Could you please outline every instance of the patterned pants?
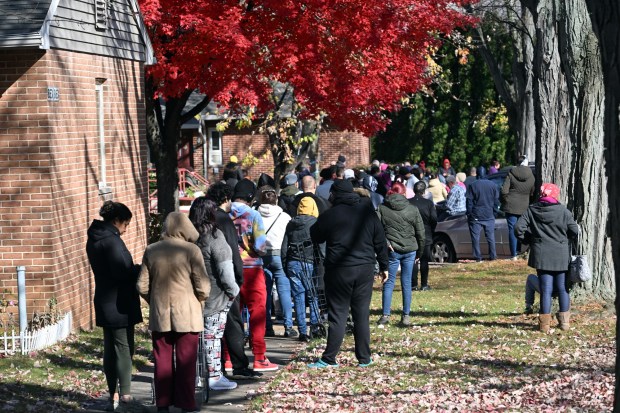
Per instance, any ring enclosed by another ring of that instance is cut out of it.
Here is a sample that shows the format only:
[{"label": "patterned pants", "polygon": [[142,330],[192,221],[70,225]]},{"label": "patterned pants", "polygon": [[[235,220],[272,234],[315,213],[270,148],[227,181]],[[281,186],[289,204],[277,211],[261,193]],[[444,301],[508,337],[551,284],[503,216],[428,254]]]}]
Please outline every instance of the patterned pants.
[{"label": "patterned pants", "polygon": [[223,336],[226,324],[227,315],[233,302],[232,300],[227,303],[227,307],[223,310],[204,317],[204,339],[205,343],[204,350],[206,352],[206,356],[209,373],[209,378],[217,378],[222,375],[221,358],[221,340]]}]

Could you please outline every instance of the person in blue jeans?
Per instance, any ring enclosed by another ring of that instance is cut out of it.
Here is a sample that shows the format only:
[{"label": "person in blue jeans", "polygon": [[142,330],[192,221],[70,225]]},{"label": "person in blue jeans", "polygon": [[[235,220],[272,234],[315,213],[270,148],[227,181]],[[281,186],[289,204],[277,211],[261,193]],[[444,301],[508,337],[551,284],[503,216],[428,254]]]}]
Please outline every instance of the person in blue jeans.
[{"label": "person in blue jeans", "polygon": [[[314,245],[310,236],[310,228],[316,221],[319,214],[316,202],[310,197],[303,197],[298,205],[297,214],[287,225],[281,249],[282,261],[286,263],[286,271],[292,290],[300,341],[308,341],[310,337],[308,331],[306,320],[306,290],[305,286],[314,281]],[[312,295],[310,299],[315,301],[310,304],[310,321],[312,325],[317,325],[319,321],[317,297]]]},{"label": "person in blue jeans", "polygon": [[579,233],[579,228],[572,215],[566,207],[560,203],[560,189],[554,183],[544,183],[541,187],[539,201],[528,207],[515,226],[515,235],[524,242],[530,242],[529,266],[536,269],[540,282],[541,297],[540,302],[539,327],[541,332],[546,333],[550,330],[552,293],[557,291],[560,311],[556,314],[560,330],[568,330],[570,326],[570,296],[566,288],[566,275],[571,259],[569,239],[577,237]]},{"label": "person in blue jeans", "polygon": [[501,191],[502,210],[505,211],[508,230],[509,245],[511,254],[511,259],[515,260],[519,251],[519,244],[516,236],[514,233],[514,228],[519,218],[526,210],[534,193],[535,183],[535,179],[532,171],[528,165],[528,160],[526,156],[521,156],[518,160],[518,166],[513,167],[507,175],[502,186]]},{"label": "person in blue jeans", "polygon": [[478,262],[482,261],[482,257],[480,249],[480,234],[483,228],[488,245],[489,259],[496,260],[495,232],[495,213],[498,209],[499,203],[499,191],[496,185],[491,180],[481,179],[471,184],[466,193],[466,208],[469,228],[472,244],[473,254]]},{"label": "person in blue jeans", "polygon": [[284,319],[285,337],[297,337],[297,333],[292,327],[292,307],[290,282],[286,276],[282,262],[280,249],[287,225],[291,218],[281,207],[277,205],[278,199],[275,189],[270,186],[266,185],[259,188],[258,199],[260,203],[258,211],[261,215],[266,232],[266,254],[262,257],[266,288],[266,336],[275,336],[271,314],[272,306],[272,294],[274,282],[281,303]]},{"label": "person in blue jeans", "polygon": [[401,269],[401,285],[403,305],[403,314],[400,323],[405,326],[411,325],[410,314],[412,291],[411,287],[413,267],[416,261],[416,255],[420,257],[425,245],[425,232],[423,220],[418,209],[407,200],[405,196],[406,187],[396,181],[388,192],[383,204],[376,210],[384,229],[388,244],[388,252],[389,264],[387,281],[383,284],[382,305],[382,316],[377,323],[384,325],[389,323],[392,297],[399,265]]}]

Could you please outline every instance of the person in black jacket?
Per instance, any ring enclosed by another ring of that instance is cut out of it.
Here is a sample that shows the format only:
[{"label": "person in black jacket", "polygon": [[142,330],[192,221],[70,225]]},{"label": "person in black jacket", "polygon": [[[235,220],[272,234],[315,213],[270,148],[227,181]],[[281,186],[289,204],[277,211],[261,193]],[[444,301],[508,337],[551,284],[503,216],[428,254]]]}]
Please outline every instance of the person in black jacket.
[{"label": "person in black jacket", "polygon": [[[299,204],[296,216],[288,222],[280,251],[282,260],[289,282],[288,296],[292,291],[295,309],[300,341],[309,341],[310,337],[307,327],[306,318],[306,289],[303,281],[313,283],[316,274],[315,261],[315,248],[310,236],[310,228],[316,221],[319,214],[317,203],[310,197],[304,197]],[[310,320],[314,333],[319,322],[318,305],[317,297],[309,295],[310,304]]]},{"label": "person in black jacket", "polygon": [[361,202],[359,196],[353,192],[353,186],[349,180],[336,179],[330,190],[330,199],[333,207],[319,216],[317,221],[310,229],[312,241],[316,244],[326,242],[327,248],[325,263],[325,282],[329,324],[327,346],[320,359],[308,367],[319,368],[337,366],[336,358],[344,337],[349,307],[350,307],[354,325],[355,353],[360,367],[366,367],[371,363],[370,342],[369,311],[374,276],[375,260],[378,261],[383,283],[388,279],[388,264],[387,243],[383,227],[374,211]]},{"label": "person in black jacket", "polygon": [[546,333],[550,330],[552,296],[554,291],[558,293],[559,309],[557,316],[560,330],[568,330],[570,323],[570,296],[566,287],[566,277],[571,259],[569,238],[576,238],[579,234],[579,228],[569,210],[559,202],[560,190],[554,183],[544,183],[541,187],[539,201],[529,206],[517,222],[514,231],[518,239],[530,239],[530,249],[528,265],[536,269],[540,282],[541,297],[540,302],[539,327],[542,332]]},{"label": "person in black jacket", "polygon": [[419,181],[414,184],[414,190],[415,196],[408,201],[419,209],[425,228],[425,245],[421,256],[418,263],[415,264],[412,278],[412,290],[418,290],[417,275],[419,265],[421,287],[418,289],[421,291],[431,290],[428,284],[429,264],[431,257],[431,247],[433,240],[434,231],[437,224],[437,215],[435,205],[431,200],[424,198],[427,184],[423,181]]},{"label": "person in black jacket", "polygon": [[[249,369],[249,360],[245,353],[244,346],[245,339],[238,295],[234,301],[227,315],[227,320],[224,335],[225,345],[223,353],[225,370],[232,372],[231,377],[235,379],[253,379],[260,378],[263,374]],[[232,252],[235,280],[239,287],[243,282],[243,263],[239,252],[237,231],[229,213],[233,190],[227,183],[219,182],[210,186],[207,192],[207,197],[219,206],[215,215],[217,227],[221,230]]]},{"label": "person in black jacket", "polygon": [[95,281],[94,305],[95,309],[96,325],[103,328],[104,340],[103,366],[110,395],[110,407],[113,411],[119,404],[133,403],[131,391],[132,357],[134,353],[134,325],[142,321],[139,296],[136,285],[141,266],[134,264],[132,257],[121,237],[125,233],[133,215],[128,207],[121,203],[106,200],[98,213],[104,220],[93,220],[87,232],[88,237],[86,250]]}]

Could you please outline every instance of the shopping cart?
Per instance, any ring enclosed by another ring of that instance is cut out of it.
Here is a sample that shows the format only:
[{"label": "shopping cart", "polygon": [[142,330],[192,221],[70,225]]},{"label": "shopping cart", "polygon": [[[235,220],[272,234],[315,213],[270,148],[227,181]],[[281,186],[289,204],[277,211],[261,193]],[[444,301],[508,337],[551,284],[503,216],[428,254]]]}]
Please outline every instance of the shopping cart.
[{"label": "shopping cart", "polygon": [[306,291],[306,301],[310,309],[311,314],[315,315],[319,323],[310,325],[310,337],[315,338],[326,337],[327,333],[327,304],[322,277],[323,277],[322,269],[321,254],[317,246],[309,240],[302,242],[289,244],[288,248],[292,249],[293,253],[296,257],[300,257],[301,263],[310,263],[314,265],[301,265],[302,270],[300,278],[303,286]]},{"label": "shopping cart", "polygon": [[[209,387],[208,383],[209,379],[209,375],[206,350],[205,347],[205,343],[204,332],[199,332],[197,356],[195,385],[196,387],[195,393],[201,392],[202,402],[207,403],[209,399]],[[151,388],[152,404],[156,404],[156,395],[154,377],[151,380]],[[176,354],[173,354],[173,360],[176,361]]]}]

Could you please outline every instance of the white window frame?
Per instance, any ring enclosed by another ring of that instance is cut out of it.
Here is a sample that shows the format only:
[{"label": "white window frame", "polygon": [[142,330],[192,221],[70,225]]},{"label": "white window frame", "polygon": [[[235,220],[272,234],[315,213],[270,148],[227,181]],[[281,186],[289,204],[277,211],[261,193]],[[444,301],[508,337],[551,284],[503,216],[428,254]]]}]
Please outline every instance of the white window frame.
[{"label": "white window frame", "polygon": [[105,147],[106,143],[105,136],[106,132],[105,127],[105,79],[97,79],[95,87],[96,95],[97,125],[98,146],[99,152],[99,190],[103,189],[107,187],[106,154],[106,149]]},{"label": "white window frame", "polygon": [[[209,128],[207,131],[208,149],[209,153],[208,156],[209,166],[215,166],[222,165],[223,163],[222,133],[215,128]],[[214,134],[217,134],[219,141],[219,149],[214,151],[213,146],[213,138]]]}]

